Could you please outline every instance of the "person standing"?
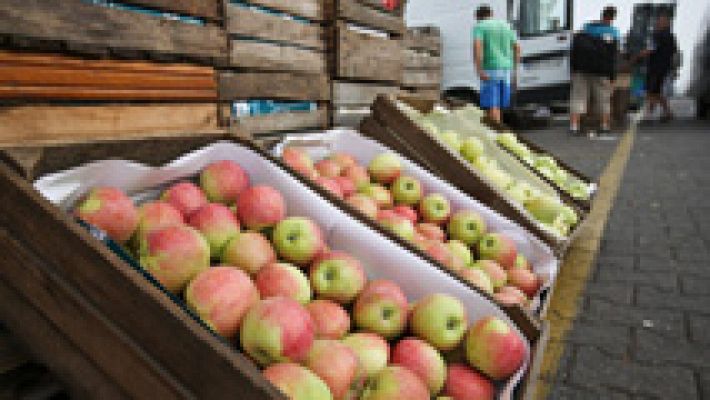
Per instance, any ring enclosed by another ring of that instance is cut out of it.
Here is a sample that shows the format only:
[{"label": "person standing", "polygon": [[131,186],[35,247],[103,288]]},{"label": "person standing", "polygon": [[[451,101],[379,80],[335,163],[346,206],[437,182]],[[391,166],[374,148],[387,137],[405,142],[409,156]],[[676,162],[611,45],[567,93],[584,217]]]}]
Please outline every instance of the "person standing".
[{"label": "person standing", "polygon": [[613,25],[617,12],[615,7],[607,6],[602,11],[601,20],[585,24],[582,32],[575,34],[571,51],[571,64],[572,70],[570,111],[570,133],[574,135],[580,133],[580,121],[581,115],[587,112],[588,101],[591,93],[600,114],[601,125],[600,133],[605,134],[610,133],[611,107],[611,100],[616,70],[616,63],[619,51],[620,33]]},{"label": "person standing", "polygon": [[664,84],[670,76],[674,66],[674,62],[678,54],[678,47],[676,39],[671,30],[670,18],[666,15],[662,14],[657,19],[652,39],[652,47],[642,52],[642,56],[648,57],[648,69],[646,83],[648,110],[649,115],[653,113],[657,105],[661,105],[663,111],[662,122],[671,120],[673,117],[667,98],[663,95],[663,90]]},{"label": "person standing", "polygon": [[507,21],[492,19],[492,11],[489,5],[483,5],[476,10],[477,25],[473,28],[474,54],[475,64],[480,81],[480,106],[487,111],[489,120],[498,125],[502,122],[501,110],[510,107],[511,95],[511,81],[514,77],[520,57],[520,48],[517,42],[517,36]]}]

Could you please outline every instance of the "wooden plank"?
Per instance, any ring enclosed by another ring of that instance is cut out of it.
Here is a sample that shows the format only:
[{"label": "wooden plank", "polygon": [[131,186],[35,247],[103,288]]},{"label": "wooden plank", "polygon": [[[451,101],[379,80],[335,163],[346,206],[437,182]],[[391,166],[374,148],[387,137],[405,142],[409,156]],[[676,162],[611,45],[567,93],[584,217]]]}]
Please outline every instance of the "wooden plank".
[{"label": "wooden plank", "polygon": [[429,53],[408,49],[404,49],[403,54],[404,57],[403,62],[403,66],[405,70],[410,69],[415,70],[442,69],[441,59],[440,57]]},{"label": "wooden plank", "polygon": [[150,101],[207,101],[216,100],[217,94],[216,90],[199,90],[123,89],[111,89],[84,87],[62,87],[40,86],[17,86],[15,87],[0,87],[0,99],[22,99],[45,100],[62,100],[125,101],[135,100]]},{"label": "wooden plank", "polygon": [[351,22],[368,27],[373,28],[387,32],[400,37],[405,31],[405,25],[402,16],[384,12],[367,4],[363,4],[361,1],[353,0],[337,0],[338,14],[337,16],[339,20]]},{"label": "wooden plank", "polygon": [[284,19],[280,16],[249,9],[232,4],[228,4],[226,10],[226,28],[229,34],[292,43],[321,50],[325,49],[324,32],[319,25]]},{"label": "wooden plank", "polygon": [[399,41],[373,36],[348,29],[347,24],[341,21],[337,21],[337,38],[338,42],[337,49],[337,78],[369,80],[396,82],[401,81],[402,67],[402,57]]},{"label": "wooden plank", "polygon": [[221,15],[220,10],[221,0],[122,0],[122,2],[176,13],[192,16],[202,17],[211,20],[219,20]]},{"label": "wooden plank", "polygon": [[110,316],[101,315],[73,288],[54,272],[55,266],[42,262],[4,231],[0,229],[0,261],[4,266],[0,271],[0,276],[19,293],[49,321],[58,328],[108,377],[119,384],[127,395],[136,398],[148,396],[152,398],[187,398],[193,396],[141,349],[140,345],[132,341],[111,323]]},{"label": "wooden plank", "polygon": [[0,146],[28,146],[40,144],[63,142],[74,142],[88,140],[104,140],[116,138],[161,136],[190,131],[197,132],[216,129],[217,125],[217,104],[199,104],[173,104],[66,106],[38,105],[10,106],[0,107]]},{"label": "wooden plank", "polygon": [[249,3],[281,11],[298,16],[317,21],[323,21],[328,17],[327,9],[331,3],[337,0],[247,0]]},{"label": "wooden plank", "polygon": [[366,118],[370,115],[370,111],[369,107],[352,108],[350,107],[339,107],[334,110],[333,115],[333,126],[339,126],[352,127],[357,128],[362,122]]},{"label": "wooden plank", "polygon": [[412,70],[405,70],[403,73],[403,77],[401,83],[402,87],[419,88],[439,88],[441,83],[441,70],[426,70],[422,71]]},{"label": "wooden plank", "polygon": [[403,48],[422,50],[437,55],[441,54],[441,49],[442,45],[440,32],[438,27],[425,26],[427,27],[421,27],[409,28],[403,38]]},{"label": "wooden plank", "polygon": [[242,117],[237,119],[233,123],[240,131],[250,135],[266,134],[278,132],[288,132],[308,130],[324,130],[328,128],[328,113],[326,108],[322,106],[314,111],[304,111],[277,113],[268,115],[247,117]]},{"label": "wooden plank", "polygon": [[254,68],[263,71],[288,71],[319,74],[326,74],[326,64],[324,54],[311,50],[287,46],[283,46],[271,43],[266,43],[253,41],[233,40],[231,42],[230,65],[245,68]]},{"label": "wooden plank", "polygon": [[154,52],[159,54],[178,55],[188,58],[216,60],[225,58],[227,46],[226,36],[223,30],[216,26],[204,26],[163,19],[127,11],[92,5],[80,0],[63,0],[60,7],[55,0],[3,0],[3,11],[0,15],[0,35],[9,35],[41,40],[67,42],[77,45],[92,46],[121,50]]},{"label": "wooden plank", "polygon": [[441,99],[441,93],[439,89],[432,89],[420,88],[416,89],[406,88],[402,91],[408,95],[427,100],[438,101]]},{"label": "wooden plank", "polygon": [[198,398],[233,398],[236,392],[243,399],[285,398],[265,380],[256,366],[225,341],[219,340],[194,320],[188,314],[137,271],[122,261],[104,245],[92,237],[66,214],[60,211],[4,165],[0,165],[0,203],[7,205],[7,211],[0,216],[0,222],[17,241],[23,243],[30,252],[52,261],[56,273],[77,290],[104,315],[109,315],[117,328],[130,333],[132,339],[141,344],[147,353],[161,365]]},{"label": "wooden plank", "polygon": [[343,82],[333,81],[333,103],[337,106],[370,106],[379,94],[392,95],[397,93],[399,89],[394,86],[387,86],[374,84]]},{"label": "wooden plank", "polygon": [[310,100],[317,101],[330,99],[330,93],[328,78],[324,74],[314,75],[300,75],[287,73],[255,72],[220,72],[219,77],[219,100],[228,101],[240,99],[263,98],[277,99]]}]

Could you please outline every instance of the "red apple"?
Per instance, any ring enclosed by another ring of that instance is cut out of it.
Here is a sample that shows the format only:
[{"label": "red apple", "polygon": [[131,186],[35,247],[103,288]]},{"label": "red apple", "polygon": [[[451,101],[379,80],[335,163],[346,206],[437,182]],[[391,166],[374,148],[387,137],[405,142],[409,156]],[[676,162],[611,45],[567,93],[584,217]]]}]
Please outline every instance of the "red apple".
[{"label": "red apple", "polygon": [[466,358],[470,364],[496,381],[508,378],[522,366],[526,355],[525,343],[518,333],[505,322],[498,318],[490,316],[479,320],[469,329],[465,342]]},{"label": "red apple", "polygon": [[359,360],[358,377],[363,378],[368,378],[373,376],[378,373],[386,367],[389,361],[390,351],[388,342],[382,337],[374,333],[362,332],[347,335],[342,342],[352,349],[355,353]]},{"label": "red apple", "polygon": [[494,291],[493,285],[489,276],[482,270],[477,268],[471,267],[464,267],[459,273],[460,277],[467,282],[475,286],[484,292],[493,295]]},{"label": "red apple", "polygon": [[332,400],[333,398],[327,385],[315,374],[306,368],[294,363],[279,363],[269,366],[263,373],[265,378],[276,387],[290,400]]},{"label": "red apple", "polygon": [[292,147],[288,147],[284,149],[282,156],[283,161],[293,169],[304,176],[310,179],[314,179],[318,176],[318,172],[315,169],[313,162],[308,154],[298,149]]},{"label": "red apple", "polygon": [[200,185],[209,200],[213,202],[217,202],[227,204],[234,204],[239,194],[249,186],[249,177],[242,167],[234,161],[226,160],[215,162],[207,166],[202,172],[200,176]]},{"label": "red apple", "polygon": [[423,236],[428,239],[437,241],[442,242],[446,239],[446,235],[442,228],[435,224],[431,223],[420,223],[416,225],[416,230]]},{"label": "red apple", "polygon": [[341,176],[333,178],[338,185],[344,197],[347,198],[356,193],[356,189],[355,185],[352,180],[346,177]]},{"label": "red apple", "polygon": [[291,264],[283,263],[272,263],[260,269],[256,276],[255,283],[260,295],[264,299],[274,297],[289,297],[305,305],[311,300],[311,289],[306,275],[299,269]]},{"label": "red apple", "polygon": [[363,214],[372,219],[376,219],[378,212],[378,206],[374,199],[368,196],[359,193],[355,193],[347,198],[346,202],[363,213]]},{"label": "red apple", "polygon": [[480,260],[481,259],[486,259],[495,261],[502,267],[507,270],[513,268],[517,255],[517,251],[514,241],[505,235],[498,233],[488,233],[479,242],[477,247]]},{"label": "red apple", "polygon": [[473,264],[473,267],[483,270],[487,274],[490,279],[493,286],[494,291],[502,287],[507,283],[508,279],[508,275],[504,269],[496,262],[491,260],[479,260]]},{"label": "red apple", "polygon": [[168,203],[161,201],[155,201],[142,204],[138,210],[139,216],[139,221],[136,233],[139,239],[144,239],[146,235],[156,230],[172,226],[181,225],[185,223],[183,215],[176,209]]},{"label": "red apple", "polygon": [[411,221],[391,210],[382,210],[378,213],[378,217],[377,221],[383,226],[405,240],[411,241],[413,239],[415,231],[414,226]]},{"label": "red apple", "polygon": [[237,203],[237,212],[240,220],[245,227],[251,230],[260,230],[264,228],[271,227],[275,225],[285,218],[286,212],[285,200],[279,191],[269,186],[253,186],[243,191],[238,198]]},{"label": "red apple", "polygon": [[526,269],[532,271],[532,267],[529,261],[523,254],[519,253],[518,252],[513,268],[519,268]]},{"label": "red apple", "polygon": [[220,204],[214,203],[206,205],[192,214],[188,220],[189,225],[200,231],[207,241],[210,247],[210,253],[212,258],[220,258],[226,244],[234,237],[240,233],[240,226],[233,212],[227,206]]},{"label": "red apple", "polygon": [[334,178],[340,175],[342,171],[342,167],[334,161],[329,159],[324,159],[319,161],[315,164],[315,168],[322,177],[329,178]]},{"label": "red apple", "polygon": [[260,269],[276,261],[276,254],[269,241],[262,234],[255,232],[242,232],[230,240],[225,246],[222,256],[222,263],[229,265],[233,265],[243,270],[251,275],[255,275]]},{"label": "red apple", "polygon": [[398,342],[392,353],[392,364],[403,366],[413,372],[427,385],[431,395],[433,396],[440,392],[444,384],[446,376],[446,365],[441,355],[433,346],[422,340],[414,338],[407,338]]},{"label": "red apple", "polygon": [[161,199],[169,203],[179,211],[186,218],[207,204],[208,202],[207,198],[200,188],[191,182],[179,182],[168,188],[163,194]]},{"label": "red apple", "polygon": [[397,365],[387,367],[368,381],[360,400],[430,400],[429,391],[424,382],[412,372],[406,368]]},{"label": "red apple", "polygon": [[256,288],[247,274],[236,268],[228,266],[218,266],[206,270],[197,275],[188,285],[185,294],[187,304],[197,315],[219,334],[230,339],[236,335],[242,319],[249,308],[259,300],[259,295]]},{"label": "red apple", "polygon": [[400,176],[402,167],[398,155],[391,153],[385,153],[375,156],[368,166],[368,171],[371,177],[377,182],[381,184],[389,184],[391,183]]},{"label": "red apple", "polygon": [[540,288],[542,284],[541,280],[532,272],[526,269],[518,268],[514,268],[508,271],[509,284],[516,287],[526,294],[530,298],[534,297]]},{"label": "red apple", "polygon": [[493,400],[495,397],[495,388],[489,380],[474,370],[462,364],[454,364],[449,366],[444,391],[445,395],[450,397],[454,400]]},{"label": "red apple", "polygon": [[113,239],[121,243],[128,241],[138,226],[139,220],[139,214],[131,199],[119,189],[110,187],[99,187],[91,190],[80,203],[75,211],[75,215],[86,222],[103,230]]},{"label": "red apple", "polygon": [[359,165],[354,165],[347,167],[341,175],[349,179],[354,183],[357,190],[362,190],[370,184],[370,177],[366,169]]},{"label": "red apple", "polygon": [[306,305],[306,308],[310,313],[315,325],[315,334],[317,339],[341,339],[346,335],[350,328],[350,317],[343,307],[336,303],[329,300],[314,300]]},{"label": "red apple", "polygon": [[526,295],[519,289],[515,287],[511,286],[505,286],[500,288],[498,292],[493,295],[494,299],[501,304],[509,306],[518,305],[522,307],[525,307],[529,301]]},{"label": "red apple", "polygon": [[388,209],[392,208],[393,200],[390,192],[385,187],[378,184],[370,184],[360,190],[360,194],[361,193],[372,198],[380,209]]},{"label": "red apple", "polygon": [[361,264],[358,260],[350,255],[343,252],[335,251],[319,257],[311,267],[310,272],[310,280],[315,291],[319,298],[330,300],[343,304],[350,304],[362,290],[366,282],[366,276]]},{"label": "red apple", "polygon": [[393,211],[399,215],[409,220],[412,224],[416,224],[418,220],[418,215],[417,213],[412,207],[399,205],[393,208]]},{"label": "red apple", "polygon": [[375,280],[369,282],[365,287],[356,300],[353,310],[353,316],[356,324],[360,329],[378,334],[389,339],[396,337],[404,330],[406,323],[408,311],[408,303],[404,294],[397,284],[391,281],[385,280]]},{"label": "red apple", "polygon": [[327,178],[320,175],[315,181],[319,186],[328,191],[339,199],[343,199],[344,197],[343,193],[340,186],[337,181],[331,178]]},{"label": "red apple", "polygon": [[329,158],[340,166],[343,171],[346,169],[355,165],[357,165],[357,160],[351,155],[347,153],[343,152],[334,152]]},{"label": "red apple", "polygon": [[308,355],[303,364],[321,378],[328,386],[333,396],[333,400],[345,400],[351,385],[355,379],[358,367],[358,359],[353,350],[341,342],[336,340],[320,339],[322,340],[315,340]]},{"label": "red apple", "polygon": [[432,240],[428,240],[425,245],[424,252],[447,268],[451,272],[457,273],[462,270],[465,266],[458,257],[454,257],[446,243],[436,241]]}]

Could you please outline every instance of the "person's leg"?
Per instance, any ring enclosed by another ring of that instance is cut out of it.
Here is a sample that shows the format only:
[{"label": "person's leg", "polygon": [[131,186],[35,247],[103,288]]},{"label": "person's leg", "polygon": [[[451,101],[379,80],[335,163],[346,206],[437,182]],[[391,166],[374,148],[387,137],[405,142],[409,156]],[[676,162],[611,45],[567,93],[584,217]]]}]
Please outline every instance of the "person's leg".
[{"label": "person's leg", "polygon": [[613,88],[613,83],[610,78],[602,77],[596,77],[594,84],[595,92],[595,97],[600,115],[601,131],[603,133],[609,133],[611,126],[611,103]]},{"label": "person's leg", "polygon": [[588,95],[589,95],[587,81],[584,75],[579,73],[573,73],[571,81],[570,108],[570,132],[574,134],[579,133],[580,125],[580,116],[586,112],[586,107]]}]

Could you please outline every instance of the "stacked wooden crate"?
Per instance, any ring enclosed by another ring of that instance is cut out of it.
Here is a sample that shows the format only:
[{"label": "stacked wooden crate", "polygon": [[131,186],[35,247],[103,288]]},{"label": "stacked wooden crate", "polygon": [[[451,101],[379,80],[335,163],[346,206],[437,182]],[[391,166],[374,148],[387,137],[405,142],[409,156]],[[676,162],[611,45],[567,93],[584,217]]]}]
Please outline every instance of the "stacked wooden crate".
[{"label": "stacked wooden crate", "polygon": [[[328,127],[328,111],[327,102],[330,98],[329,80],[326,68],[326,45],[324,24],[327,18],[328,0],[224,0],[225,26],[229,43],[227,67],[219,72],[219,96],[223,121],[250,135],[260,135],[317,128],[324,129]],[[259,106],[266,104],[268,110],[261,110]]]},{"label": "stacked wooden crate", "polygon": [[330,50],[330,71],[332,78],[332,106],[333,124],[355,126],[369,111],[370,106],[378,94],[392,94],[398,92],[402,74],[402,63],[401,40],[405,30],[403,15],[403,2],[392,9],[385,8],[385,2],[380,0],[335,0],[332,5],[333,9],[330,27],[331,31]]},{"label": "stacked wooden crate", "polygon": [[441,52],[441,35],[438,27],[426,26],[408,29],[403,41],[404,65],[402,84],[403,91],[409,94],[430,99],[439,99],[442,73]]},{"label": "stacked wooden crate", "polygon": [[213,129],[217,126],[216,85],[213,66],[221,62],[226,53],[226,39],[221,26],[221,8],[218,0],[130,0],[119,3],[107,0],[5,0],[0,20],[0,145],[15,145],[40,142],[66,141],[166,134],[187,130],[198,131]]}]

